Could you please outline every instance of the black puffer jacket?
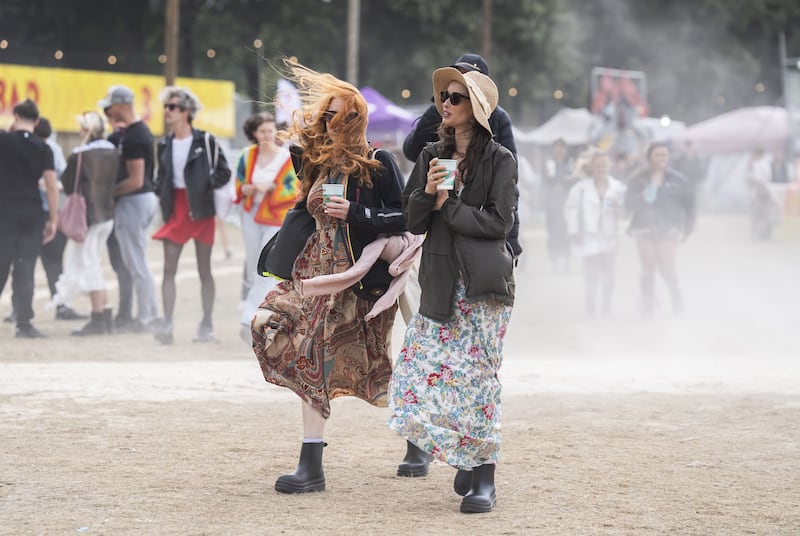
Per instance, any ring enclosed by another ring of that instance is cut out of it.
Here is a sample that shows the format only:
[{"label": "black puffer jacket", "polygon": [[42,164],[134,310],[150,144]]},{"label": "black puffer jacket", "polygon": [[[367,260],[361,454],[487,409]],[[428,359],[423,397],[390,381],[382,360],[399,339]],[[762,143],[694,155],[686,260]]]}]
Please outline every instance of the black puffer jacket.
[{"label": "black puffer jacket", "polygon": [[[210,136],[210,145],[212,154],[217,153],[215,170],[211,170],[205,144],[205,131],[192,129],[193,139],[184,170],[184,176],[191,220],[198,220],[215,216],[214,197],[214,190],[223,186],[230,180],[231,172],[223,151],[217,150],[215,137]],[[173,135],[170,135],[160,141],[157,148],[158,170],[156,177],[155,192],[159,196],[163,220],[167,222],[174,208],[174,173],[172,161],[172,147]]]},{"label": "black puffer jacket", "polygon": [[[440,155],[441,142],[426,146],[421,153],[410,176],[403,194],[403,206],[409,231],[415,234],[426,234],[418,277],[422,291],[419,313],[440,322],[452,319],[456,283],[463,268],[458,259],[476,256],[466,248],[456,249],[456,234],[470,237],[501,240],[507,238],[513,224],[514,193],[517,180],[517,167],[511,152],[496,142],[490,141],[486,147],[475,172],[467,177],[460,198],[453,192],[438,212],[433,210],[436,196],[424,192],[430,160]],[[513,273],[503,257],[480,258],[483,273],[491,273],[490,277],[481,278],[469,273],[464,274],[469,283],[467,289],[467,299],[472,301],[489,298],[495,298],[508,305],[514,304],[514,284]],[[505,279],[504,285],[497,285],[497,278]],[[504,292],[496,292],[498,286],[504,287]]]}]

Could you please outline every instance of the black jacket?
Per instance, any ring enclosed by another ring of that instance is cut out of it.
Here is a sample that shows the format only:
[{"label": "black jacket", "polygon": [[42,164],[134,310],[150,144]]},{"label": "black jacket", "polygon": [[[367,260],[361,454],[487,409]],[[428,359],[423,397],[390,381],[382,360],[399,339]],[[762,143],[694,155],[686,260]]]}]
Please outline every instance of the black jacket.
[{"label": "black jacket", "polygon": [[[465,178],[465,185],[459,198],[453,192],[439,211],[432,210],[437,196],[424,192],[430,160],[440,154],[441,142],[426,146],[420,154],[403,193],[403,205],[409,231],[415,234],[426,234],[418,277],[422,291],[419,313],[440,322],[452,319],[456,283],[462,270],[470,270],[460,259],[476,261],[475,252],[457,248],[457,235],[496,240],[507,238],[513,223],[514,194],[518,168],[511,152],[496,142],[490,141],[486,147],[478,167],[471,176]],[[467,300],[474,301],[487,298],[495,298],[508,305],[513,304],[514,294],[513,274],[503,258],[479,258],[482,272],[490,276],[481,278],[466,272],[463,277],[469,282],[467,288]],[[503,291],[497,292],[497,278],[504,278]]]},{"label": "black jacket", "polygon": [[[406,227],[401,204],[401,196],[403,188],[403,176],[398,168],[393,156],[386,150],[376,150],[373,156],[384,165],[381,169],[373,173],[371,180],[374,187],[360,186],[356,176],[347,178],[345,197],[350,203],[346,224],[353,264],[360,257],[365,246],[376,239],[379,234],[391,234],[405,231]],[[388,263],[379,259],[357,285],[354,289],[359,296],[375,300],[385,292],[392,279],[388,272]],[[300,177],[303,172],[301,168],[301,149],[292,146],[291,151],[294,166]],[[298,206],[304,205],[303,201]]]},{"label": "black jacket", "polygon": [[[403,152],[407,159],[415,163],[425,145],[432,142],[438,141],[438,129],[441,123],[441,117],[435,104],[431,104],[425,112],[416,122],[413,129],[406,138],[403,145]],[[516,161],[517,155],[510,116],[502,107],[498,106],[488,119],[492,132],[494,141],[507,148],[513,155]],[[512,247],[515,258],[523,252],[519,237],[519,223],[518,206],[519,192],[518,187],[515,183],[514,223],[511,231],[508,236],[508,240]]]},{"label": "black jacket", "polygon": [[646,203],[644,195],[644,191],[650,180],[650,173],[648,169],[633,177],[629,183],[626,194],[626,209],[632,216],[629,231],[640,231],[645,230],[659,234],[675,230],[680,231],[684,238],[690,234],[694,227],[696,215],[695,208],[695,190],[692,183],[683,175],[672,169],[668,168],[665,173],[664,179],[657,192],[654,203]]},{"label": "black jacket", "polygon": [[[198,220],[215,216],[214,197],[214,190],[223,186],[230,180],[231,172],[223,151],[217,150],[215,137],[210,136],[210,144],[212,155],[218,152],[215,170],[211,171],[205,145],[205,131],[192,128],[193,138],[184,171],[184,176],[191,220]],[[155,191],[159,198],[164,223],[169,220],[174,208],[174,172],[172,162],[172,143],[174,135],[170,135],[159,141],[157,149],[158,169],[156,177]]]}]

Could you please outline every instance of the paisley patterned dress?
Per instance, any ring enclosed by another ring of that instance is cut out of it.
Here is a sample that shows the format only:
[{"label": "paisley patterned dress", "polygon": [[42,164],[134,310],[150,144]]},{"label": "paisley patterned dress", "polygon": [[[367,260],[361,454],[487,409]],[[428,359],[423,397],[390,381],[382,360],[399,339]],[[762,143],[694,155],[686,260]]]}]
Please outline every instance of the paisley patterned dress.
[{"label": "paisley patterned dress", "polygon": [[391,361],[388,355],[393,324],[397,306],[392,307],[368,322],[364,320],[373,303],[358,297],[350,288],[332,295],[302,297],[299,293],[296,281],[347,270],[351,265],[346,239],[344,223],[325,214],[322,193],[322,183],[334,180],[324,178],[316,182],[308,194],[307,207],[316,222],[316,231],[308,240],[303,251],[295,262],[292,281],[283,281],[267,294],[260,307],[273,313],[264,324],[257,322],[258,315],[252,325],[253,347],[266,381],[289,388],[303,400],[319,410],[326,419],[330,414],[330,400],[340,396],[355,396],[377,406],[386,406],[386,397],[391,371]]}]

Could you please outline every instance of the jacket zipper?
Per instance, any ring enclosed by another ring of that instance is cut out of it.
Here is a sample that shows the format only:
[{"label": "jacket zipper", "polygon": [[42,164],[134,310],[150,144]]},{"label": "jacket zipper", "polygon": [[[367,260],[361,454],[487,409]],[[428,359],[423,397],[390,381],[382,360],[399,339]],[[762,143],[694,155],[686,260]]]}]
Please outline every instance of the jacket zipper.
[{"label": "jacket zipper", "polygon": [[[350,228],[349,224],[345,222],[345,229],[348,248],[349,253],[352,265],[354,265],[356,261],[355,262],[354,254],[351,241],[350,232]],[[347,191],[349,178],[349,174],[344,180],[344,184],[345,198],[347,195]],[[364,288],[362,283],[359,279],[358,286],[361,291]],[[360,197],[360,187],[356,191],[357,201]]]}]

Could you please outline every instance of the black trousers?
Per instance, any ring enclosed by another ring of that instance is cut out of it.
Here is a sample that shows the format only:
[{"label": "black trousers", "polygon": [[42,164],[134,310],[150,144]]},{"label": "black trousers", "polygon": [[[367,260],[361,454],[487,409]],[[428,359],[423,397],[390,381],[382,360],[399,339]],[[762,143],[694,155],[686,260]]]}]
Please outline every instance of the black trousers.
[{"label": "black trousers", "polygon": [[113,231],[107,241],[107,245],[109,260],[116,274],[118,282],[119,298],[117,317],[123,319],[132,319],[132,314],[133,284],[132,277],[121,258],[120,248]]},{"label": "black trousers", "polygon": [[55,296],[56,292],[56,283],[63,270],[63,255],[67,241],[67,237],[59,230],[53,240],[42,246],[40,257],[46,276],[51,297]]},{"label": "black trousers", "polygon": [[28,326],[34,316],[33,309],[34,277],[36,261],[41,252],[43,231],[46,220],[46,216],[37,204],[30,207],[19,205],[0,207],[0,295],[4,288],[10,272],[13,266],[12,285],[12,302],[17,318],[17,326]]}]

